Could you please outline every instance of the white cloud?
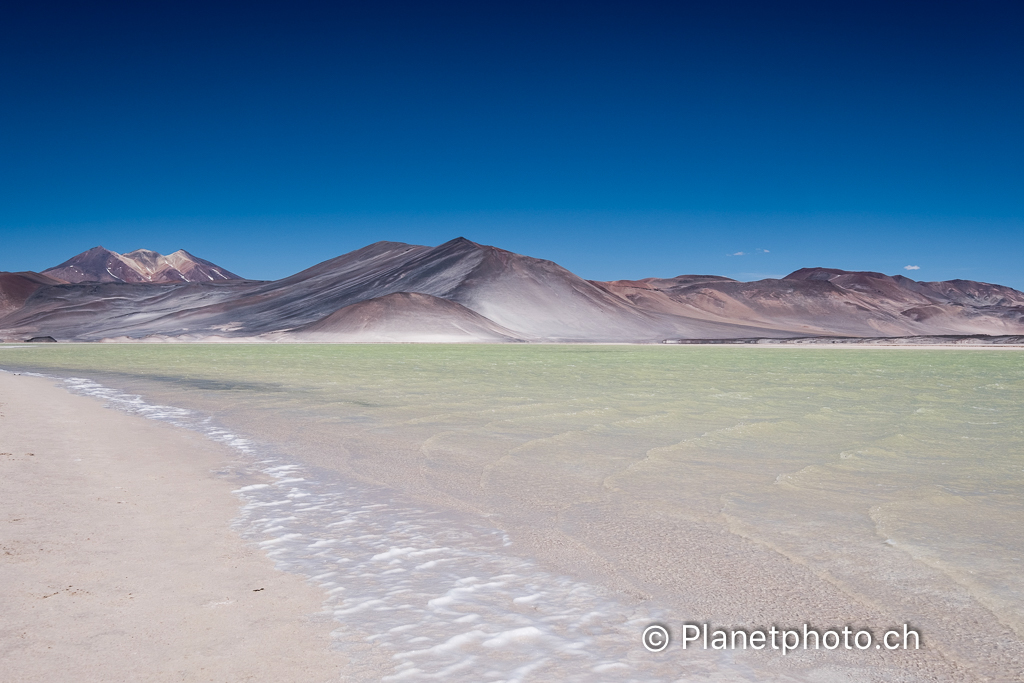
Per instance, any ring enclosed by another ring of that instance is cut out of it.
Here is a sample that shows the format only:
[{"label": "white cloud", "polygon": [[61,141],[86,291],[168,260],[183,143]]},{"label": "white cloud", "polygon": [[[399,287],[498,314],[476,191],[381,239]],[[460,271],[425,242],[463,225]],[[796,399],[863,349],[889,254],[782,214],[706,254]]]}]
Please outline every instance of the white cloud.
[{"label": "white cloud", "polygon": [[911,271],[916,270],[920,270],[920,266],[916,265],[908,265],[903,268],[906,270]]},{"label": "white cloud", "polygon": [[730,255],[737,256],[741,256],[746,255],[745,252],[740,251],[732,254]]}]

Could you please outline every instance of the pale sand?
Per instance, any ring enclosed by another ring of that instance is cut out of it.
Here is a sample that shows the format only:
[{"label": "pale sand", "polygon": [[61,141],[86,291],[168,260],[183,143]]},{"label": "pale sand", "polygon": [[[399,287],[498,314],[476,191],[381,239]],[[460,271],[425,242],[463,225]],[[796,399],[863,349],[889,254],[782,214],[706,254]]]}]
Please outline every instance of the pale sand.
[{"label": "pale sand", "polygon": [[228,449],[187,431],[106,409],[95,399],[73,396],[46,379],[0,373],[0,674],[2,681],[338,681],[347,671],[348,658],[329,649],[332,621],[321,613],[322,593],[298,576],[276,570],[262,552],[242,540],[229,526],[240,505],[230,491],[236,484],[212,473],[232,456]]}]

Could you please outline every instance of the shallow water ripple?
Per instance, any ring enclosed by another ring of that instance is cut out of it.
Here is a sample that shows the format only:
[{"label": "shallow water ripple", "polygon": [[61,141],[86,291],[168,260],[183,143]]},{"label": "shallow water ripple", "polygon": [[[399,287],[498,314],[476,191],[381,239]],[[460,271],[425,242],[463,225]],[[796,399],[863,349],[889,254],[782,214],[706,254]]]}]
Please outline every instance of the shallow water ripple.
[{"label": "shallow water ripple", "polygon": [[259,462],[262,472],[274,478],[274,483],[248,486],[236,491],[246,500],[241,527],[283,568],[311,576],[329,595],[327,604],[336,620],[364,632],[366,641],[393,652],[395,671],[384,680],[425,680],[458,678],[465,680],[600,680],[603,673],[617,680],[660,680],[643,665],[636,636],[651,617],[647,613],[636,614],[593,586],[542,571],[533,563],[507,554],[510,542],[504,533],[411,506],[378,502],[382,493],[359,486],[330,486],[305,476],[301,466],[270,460]]}]

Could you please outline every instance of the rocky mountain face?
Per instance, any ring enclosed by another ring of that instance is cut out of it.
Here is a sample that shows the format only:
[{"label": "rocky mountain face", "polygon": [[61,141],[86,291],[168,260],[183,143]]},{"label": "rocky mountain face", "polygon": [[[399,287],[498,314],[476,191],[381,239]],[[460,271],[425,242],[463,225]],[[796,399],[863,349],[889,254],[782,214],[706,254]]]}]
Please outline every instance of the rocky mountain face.
[{"label": "rocky mountain face", "polygon": [[42,274],[67,283],[105,282],[146,283],[199,282],[242,279],[240,277],[210,262],[196,257],[183,250],[165,256],[150,250],[140,249],[124,254],[119,254],[98,246],[80,254],[55,267],[45,270]]},{"label": "rocky mountain face", "polygon": [[[917,282],[904,277],[821,268],[803,269],[782,279],[742,282],[716,276],[697,275],[608,282],[586,281],[554,263],[459,239],[434,247],[381,241],[274,282],[243,281],[218,268],[219,278],[206,271],[183,269],[168,259],[184,253],[191,263],[217,268],[182,251],[165,258],[153,252],[118,255],[136,276],[110,266],[109,252],[90,249],[75,268],[95,273],[99,263],[112,280],[58,284],[53,275],[69,275],[70,261],[41,275],[23,273],[0,276],[0,338],[17,340],[45,334],[64,340],[434,341],[651,342],[686,339],[784,338],[830,336],[867,337],[1024,334],[1024,294],[1010,288],[969,281]],[[168,263],[182,280],[128,280],[143,274],[173,279]]]}]

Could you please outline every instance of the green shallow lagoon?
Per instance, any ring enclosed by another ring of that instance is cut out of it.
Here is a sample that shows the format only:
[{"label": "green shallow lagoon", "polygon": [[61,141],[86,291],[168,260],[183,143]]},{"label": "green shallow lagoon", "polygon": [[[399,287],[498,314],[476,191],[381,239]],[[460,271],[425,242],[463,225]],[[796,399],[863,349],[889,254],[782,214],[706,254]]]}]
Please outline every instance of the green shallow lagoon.
[{"label": "green shallow lagoon", "polygon": [[[1016,350],[739,348],[662,346],[388,345],[140,345],[0,346],[0,368],[89,377],[156,402],[200,410],[233,429],[305,461],[388,487],[433,505],[469,511],[508,531],[517,550],[537,558],[551,569],[592,581],[669,611],[672,619],[755,627],[775,623],[881,627],[909,622],[922,631],[928,647],[920,653],[862,653],[856,665],[900,674],[891,679],[1009,679],[1024,670],[1024,357]],[[818,671],[822,663],[796,657],[789,663],[761,663],[782,676]]]}]

